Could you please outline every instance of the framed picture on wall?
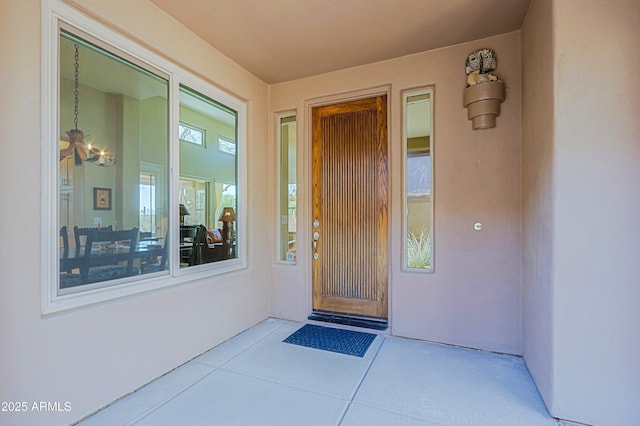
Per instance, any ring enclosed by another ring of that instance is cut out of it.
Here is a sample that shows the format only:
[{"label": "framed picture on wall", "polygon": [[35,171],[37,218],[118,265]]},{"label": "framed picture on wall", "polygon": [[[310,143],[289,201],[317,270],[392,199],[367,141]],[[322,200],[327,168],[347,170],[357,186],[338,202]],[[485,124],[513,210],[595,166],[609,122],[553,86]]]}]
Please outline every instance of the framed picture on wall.
[{"label": "framed picture on wall", "polygon": [[111,188],[107,188],[93,187],[93,200],[94,210],[112,210],[112,192]]}]

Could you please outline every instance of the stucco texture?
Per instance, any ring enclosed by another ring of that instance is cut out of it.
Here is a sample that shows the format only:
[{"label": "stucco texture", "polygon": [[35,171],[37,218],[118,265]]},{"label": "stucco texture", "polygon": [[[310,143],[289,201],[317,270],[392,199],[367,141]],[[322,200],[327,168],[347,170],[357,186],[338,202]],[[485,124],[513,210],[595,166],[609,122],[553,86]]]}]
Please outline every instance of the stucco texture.
[{"label": "stucco texture", "polygon": [[[390,261],[389,289],[391,330],[392,334],[516,354],[521,354],[521,233],[520,158],[521,152],[520,33],[515,32],[474,42],[271,86],[270,110],[274,112],[296,109],[299,119],[299,166],[298,218],[299,236],[303,242],[310,228],[310,158],[309,105],[329,96],[335,101],[369,90],[389,90],[389,127],[390,207],[389,211]],[[434,133],[433,140],[435,225],[434,234],[435,274],[404,272],[402,265],[402,121],[402,90],[434,86]],[[473,132],[462,101],[463,91],[466,86],[465,61],[471,51],[486,47],[494,49],[498,57],[497,73],[506,83],[507,95],[495,128]],[[302,262],[296,267],[275,264],[272,282],[272,315],[300,320],[310,313],[310,264]],[[299,259],[310,258],[310,244],[299,243]],[[484,228],[479,232],[474,230],[474,222],[483,222]]]},{"label": "stucco texture", "polygon": [[[54,412],[1,413],[0,423],[15,425],[69,424],[100,408],[262,320],[268,316],[268,282],[262,278],[267,262],[254,254],[266,251],[266,238],[257,230],[267,228],[266,218],[259,215],[249,216],[246,232],[250,239],[248,269],[212,278],[195,280],[191,283],[42,318],[40,302],[40,245],[42,222],[40,156],[41,126],[40,98],[41,90],[41,1],[26,0],[18,2],[2,2],[0,16],[0,51],[12,60],[3,60],[0,67],[5,86],[0,102],[0,139],[13,142],[0,144],[0,160],[3,178],[14,183],[0,185],[0,196],[15,208],[3,210],[0,225],[1,244],[0,249],[0,334],[1,338],[0,401],[50,401],[71,402],[71,411]],[[266,174],[267,165],[257,160],[265,157],[267,85],[219,53],[147,1],[88,1],[74,4],[103,24],[188,69],[217,86],[233,88],[234,94],[241,99],[250,99],[248,133],[251,153],[248,158],[249,209],[267,203],[265,182],[257,177]]]}]

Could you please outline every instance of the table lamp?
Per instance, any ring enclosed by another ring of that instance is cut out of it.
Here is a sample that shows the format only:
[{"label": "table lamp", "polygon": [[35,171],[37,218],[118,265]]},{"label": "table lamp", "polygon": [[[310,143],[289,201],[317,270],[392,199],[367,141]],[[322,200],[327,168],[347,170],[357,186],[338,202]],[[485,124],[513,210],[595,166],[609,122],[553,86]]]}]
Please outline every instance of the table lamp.
[{"label": "table lamp", "polygon": [[179,206],[180,208],[180,221],[181,225],[185,225],[184,220],[185,216],[190,215],[191,215],[190,211],[186,208],[184,204],[181,203]]},{"label": "table lamp", "polygon": [[218,220],[223,222],[223,230],[222,234],[223,240],[226,244],[233,244],[234,240],[233,235],[233,222],[236,220],[234,208],[230,207],[224,207]]}]

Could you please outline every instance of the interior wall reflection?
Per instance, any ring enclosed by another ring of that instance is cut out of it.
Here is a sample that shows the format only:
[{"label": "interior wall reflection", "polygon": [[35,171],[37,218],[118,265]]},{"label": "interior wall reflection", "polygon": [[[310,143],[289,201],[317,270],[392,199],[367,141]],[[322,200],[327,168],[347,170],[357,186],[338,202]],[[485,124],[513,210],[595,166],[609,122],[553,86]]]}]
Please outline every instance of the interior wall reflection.
[{"label": "interior wall reflection", "polygon": [[169,181],[166,172],[169,168],[168,107],[169,81],[151,69],[142,67],[117,50],[109,50],[88,36],[60,29],[59,40],[59,105],[60,163],[58,178],[60,191],[58,216],[61,237],[59,254],[60,260],[59,292],[67,292],[107,285],[144,273],[167,271],[166,262],[159,266],[166,257],[165,246],[168,224]]}]

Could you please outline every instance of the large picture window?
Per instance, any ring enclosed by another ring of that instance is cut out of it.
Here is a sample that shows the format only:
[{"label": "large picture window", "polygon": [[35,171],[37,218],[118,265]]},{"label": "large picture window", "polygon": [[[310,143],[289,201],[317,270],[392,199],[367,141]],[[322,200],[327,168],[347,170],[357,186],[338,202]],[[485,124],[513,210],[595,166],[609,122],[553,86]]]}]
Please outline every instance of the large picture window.
[{"label": "large picture window", "polygon": [[78,287],[93,288],[121,279],[132,279],[142,274],[168,271],[164,247],[168,229],[168,176],[149,172],[169,169],[169,126],[168,101],[169,85],[167,77],[149,67],[142,68],[121,53],[107,50],[82,33],[61,29],[59,39],[59,146],[60,176],[64,176],[66,185],[62,190],[58,216],[61,236],[59,286],[60,293],[77,291]]},{"label": "large picture window", "polygon": [[[90,20],[75,13],[65,5],[56,3],[49,12],[55,19],[43,19],[43,113],[46,118],[43,127],[43,154],[46,158],[43,179],[43,213],[46,220],[43,245],[43,313],[49,313],[175,284],[245,267],[243,236],[245,159],[243,153],[246,121],[245,104],[176,66]],[[222,152],[218,147],[218,137],[234,147],[233,152]]]}]

